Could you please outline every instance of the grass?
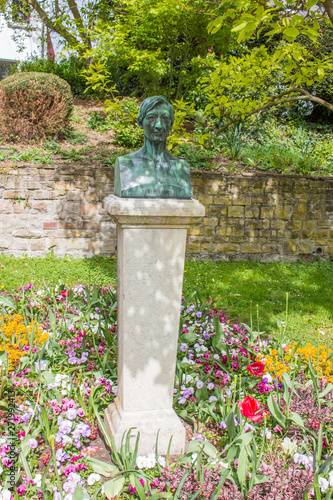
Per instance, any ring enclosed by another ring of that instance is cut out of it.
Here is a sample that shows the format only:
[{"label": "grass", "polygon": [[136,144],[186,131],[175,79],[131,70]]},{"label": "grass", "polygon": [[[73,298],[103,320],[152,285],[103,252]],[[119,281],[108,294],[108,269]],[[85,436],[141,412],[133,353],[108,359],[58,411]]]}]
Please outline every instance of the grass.
[{"label": "grass", "polygon": [[286,311],[286,298],[288,292],[288,309],[287,332],[291,339],[315,342],[320,331],[325,331],[325,344],[333,346],[333,262],[321,260],[313,263],[271,263],[267,264],[256,262],[208,262],[188,261],[186,265],[183,292],[186,296],[192,290],[197,287],[203,298],[213,301],[216,306],[225,310],[231,317],[236,318],[249,325],[251,319],[251,308],[254,327],[257,327],[257,304],[259,309],[259,320],[260,330],[270,333],[278,331],[277,320],[285,321]]},{"label": "grass", "polygon": [[85,284],[89,284],[97,283],[103,286],[112,284],[116,286],[116,260],[108,257],[98,256],[97,255],[90,258],[79,259],[68,256],[61,258],[48,253],[48,257],[26,257],[0,256],[0,291],[10,292],[18,289],[18,287],[30,282],[42,287],[45,281],[49,286],[53,286],[61,282],[70,285],[81,283]]},{"label": "grass", "polygon": [[[253,326],[257,328],[257,304],[259,311],[259,329],[270,334],[278,331],[277,320],[284,321],[286,313],[286,294],[289,293],[287,331],[291,339],[316,342],[319,335],[320,342],[333,347],[333,262],[320,260],[314,263],[275,263],[265,264],[257,262],[213,262],[187,261],[185,267],[183,292],[186,297],[197,288],[203,299],[227,312],[230,318],[250,325],[252,308]],[[51,287],[61,281],[68,284],[85,283],[97,283],[103,286],[110,284],[116,285],[116,259],[102,256],[80,259],[70,257],[58,258],[50,254],[46,257],[25,258],[0,256],[0,290],[9,292],[30,281],[42,287],[44,279]],[[319,331],[325,331],[325,338],[321,337]]]}]

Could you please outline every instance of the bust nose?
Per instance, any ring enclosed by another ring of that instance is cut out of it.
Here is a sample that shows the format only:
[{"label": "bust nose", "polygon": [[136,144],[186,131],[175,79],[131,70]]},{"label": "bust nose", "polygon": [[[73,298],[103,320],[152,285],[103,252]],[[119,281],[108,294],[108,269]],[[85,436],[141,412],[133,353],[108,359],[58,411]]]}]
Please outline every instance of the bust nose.
[{"label": "bust nose", "polygon": [[159,130],[159,129],[163,128],[162,126],[162,122],[159,116],[158,118],[157,116],[156,121],[154,127],[154,128]]}]

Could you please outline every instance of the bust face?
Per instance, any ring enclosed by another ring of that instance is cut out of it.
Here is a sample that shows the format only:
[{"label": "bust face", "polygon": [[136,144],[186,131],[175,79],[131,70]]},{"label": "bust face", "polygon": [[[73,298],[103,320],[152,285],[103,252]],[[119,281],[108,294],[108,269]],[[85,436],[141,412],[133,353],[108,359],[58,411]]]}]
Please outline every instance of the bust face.
[{"label": "bust face", "polygon": [[165,142],[169,134],[170,129],[171,125],[171,117],[169,111],[169,105],[161,103],[163,104],[157,104],[155,107],[148,111],[143,120],[142,125],[145,137],[153,143]]}]

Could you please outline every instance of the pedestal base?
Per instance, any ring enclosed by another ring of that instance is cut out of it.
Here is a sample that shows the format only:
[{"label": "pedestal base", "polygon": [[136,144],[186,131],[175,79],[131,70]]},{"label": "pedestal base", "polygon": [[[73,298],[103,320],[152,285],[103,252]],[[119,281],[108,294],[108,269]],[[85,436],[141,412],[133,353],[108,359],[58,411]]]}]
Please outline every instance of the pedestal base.
[{"label": "pedestal base", "polygon": [[109,406],[105,412],[104,424],[108,433],[113,436],[117,449],[120,448],[123,436],[131,427],[130,442],[133,449],[137,435],[140,431],[140,436],[138,452],[139,455],[146,455],[155,450],[156,438],[158,433],[158,455],[165,455],[167,453],[171,437],[170,455],[179,455],[185,451],[185,429],[180,420],[173,409],[124,412],[121,407],[117,397],[114,403]]}]

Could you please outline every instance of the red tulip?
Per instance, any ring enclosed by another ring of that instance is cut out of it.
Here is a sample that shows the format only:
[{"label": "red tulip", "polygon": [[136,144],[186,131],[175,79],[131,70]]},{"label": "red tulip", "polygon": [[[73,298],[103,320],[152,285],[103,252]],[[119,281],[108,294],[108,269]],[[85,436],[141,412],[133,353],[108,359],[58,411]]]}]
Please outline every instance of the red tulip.
[{"label": "red tulip", "polygon": [[240,408],[241,414],[245,417],[249,419],[253,422],[257,422],[263,419],[263,412],[258,413],[258,409],[259,410],[261,406],[259,402],[249,396],[247,396],[244,400],[243,402],[239,401],[238,402],[238,407]]},{"label": "red tulip", "polygon": [[247,370],[253,375],[261,377],[262,376],[264,371],[265,365],[264,363],[259,361],[260,362],[255,362],[247,366]]}]

